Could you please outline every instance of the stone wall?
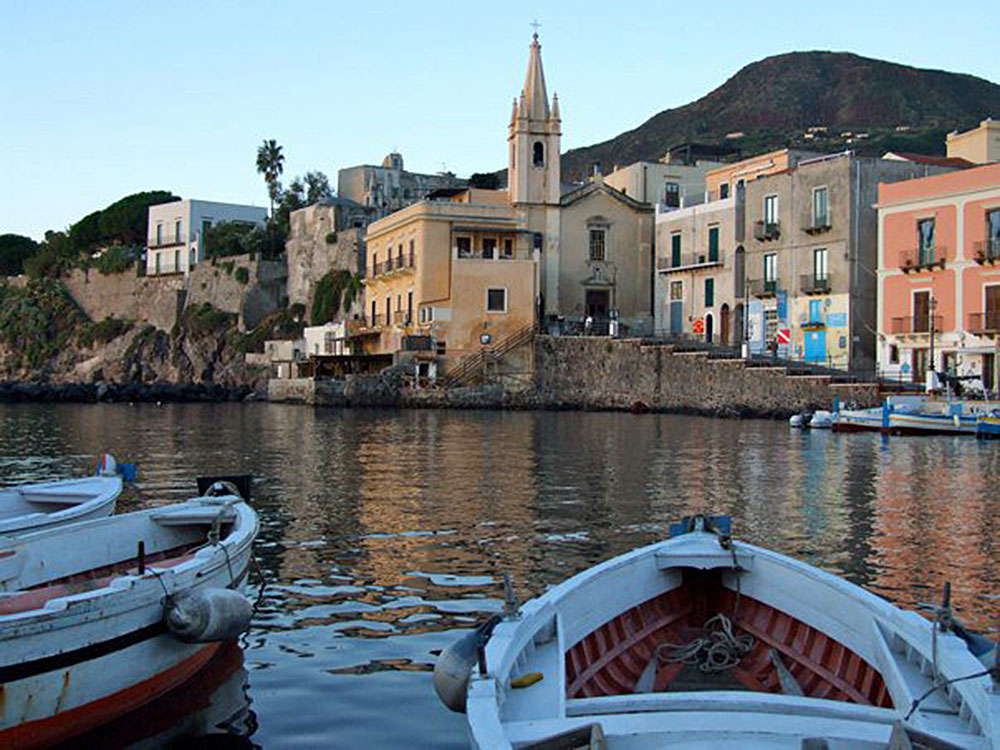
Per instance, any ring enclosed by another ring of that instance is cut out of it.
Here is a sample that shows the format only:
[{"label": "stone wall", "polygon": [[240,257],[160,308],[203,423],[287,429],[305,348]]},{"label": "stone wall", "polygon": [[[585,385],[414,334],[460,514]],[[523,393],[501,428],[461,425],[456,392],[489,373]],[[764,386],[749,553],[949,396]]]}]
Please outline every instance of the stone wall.
[{"label": "stone wall", "polygon": [[878,384],[836,385],[826,376],[790,376],[783,367],[750,367],[742,360],[710,360],[706,353],[678,353],[668,346],[647,346],[636,340],[614,341],[598,337],[559,337],[537,336],[535,342],[536,371],[535,388],[525,398],[545,408],[619,409],[646,408],[656,411],[687,412],[731,416],[761,416],[782,417],[805,410],[831,407],[836,397],[843,403],[873,406],[878,404]]},{"label": "stone wall", "polygon": [[[240,330],[252,329],[267,315],[277,309],[283,301],[286,277],[283,263],[270,261],[252,260],[248,254],[217,259],[215,263],[203,261],[193,268],[187,281],[187,305],[200,305],[207,302],[221,311],[237,314]],[[238,271],[241,267],[246,269],[247,281],[240,283]]]},{"label": "stone wall", "polygon": [[165,330],[172,328],[183,305],[185,282],[184,277],[179,275],[153,277],[137,276],[134,268],[122,273],[105,275],[94,269],[84,270],[74,269],[62,279],[73,298],[91,320],[101,321],[110,316],[149,323]]},{"label": "stone wall", "polygon": [[[311,311],[316,284],[330,270],[345,269],[357,274],[360,270],[360,259],[364,257],[364,229],[343,229],[335,232],[336,215],[334,206],[317,204],[292,212],[291,217],[291,230],[286,245],[288,269],[288,298],[290,304],[300,303],[306,307],[306,320],[311,320]],[[344,317],[364,309],[360,298],[353,309],[345,312]]]}]

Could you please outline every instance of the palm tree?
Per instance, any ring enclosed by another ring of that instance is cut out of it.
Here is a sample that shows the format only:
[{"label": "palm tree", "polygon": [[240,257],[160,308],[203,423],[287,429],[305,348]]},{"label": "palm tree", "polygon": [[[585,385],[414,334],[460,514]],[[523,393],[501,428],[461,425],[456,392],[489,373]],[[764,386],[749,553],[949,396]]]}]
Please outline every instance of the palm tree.
[{"label": "palm tree", "polygon": [[280,183],[277,178],[282,174],[284,157],[281,148],[274,139],[265,139],[257,151],[256,166],[259,173],[263,174],[268,190],[271,203],[271,215],[274,216],[274,203],[280,196]]}]

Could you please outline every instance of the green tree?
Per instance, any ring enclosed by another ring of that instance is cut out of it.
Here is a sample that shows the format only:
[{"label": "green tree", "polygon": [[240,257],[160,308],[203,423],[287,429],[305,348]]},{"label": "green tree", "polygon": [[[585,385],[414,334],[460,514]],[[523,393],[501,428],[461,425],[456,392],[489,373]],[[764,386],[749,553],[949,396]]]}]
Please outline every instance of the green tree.
[{"label": "green tree", "polygon": [[177,201],[181,198],[168,191],[157,190],[136,193],[124,197],[104,208],[87,215],[72,225],[68,232],[69,243],[74,254],[89,253],[100,247],[115,244],[130,246],[140,246],[145,244],[147,236],[148,210],[150,206]]},{"label": "green tree", "polygon": [[333,197],[333,192],[327,177],[322,171],[311,171],[306,173],[303,179],[306,187],[306,205],[311,205],[321,201],[328,200]]},{"label": "green tree", "polygon": [[495,173],[473,173],[469,179],[469,185],[474,188],[489,189],[498,189],[500,185],[499,176]]},{"label": "green tree", "polygon": [[279,178],[283,171],[284,156],[282,152],[282,147],[273,139],[265,139],[257,151],[256,165],[257,171],[263,175],[267,186],[271,205],[271,214],[274,215],[274,205],[279,199],[281,195],[281,186]]},{"label": "green tree", "polygon": [[24,272],[24,261],[34,255],[38,248],[38,243],[28,237],[15,234],[2,234],[0,238],[0,275],[7,276],[15,276]]},{"label": "green tree", "polygon": [[262,257],[270,255],[268,251],[270,240],[268,230],[248,224],[233,222],[221,222],[210,227],[205,239],[205,249],[207,257],[215,258],[245,254],[254,254]]}]

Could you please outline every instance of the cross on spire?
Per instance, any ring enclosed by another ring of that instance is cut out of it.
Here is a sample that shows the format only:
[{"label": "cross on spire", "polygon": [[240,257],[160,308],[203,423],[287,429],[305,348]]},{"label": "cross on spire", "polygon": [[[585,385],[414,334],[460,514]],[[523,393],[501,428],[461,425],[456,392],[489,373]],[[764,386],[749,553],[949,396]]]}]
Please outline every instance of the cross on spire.
[{"label": "cross on spire", "polygon": [[538,41],[538,29],[541,25],[536,18],[530,25],[532,26],[534,31],[533,36],[534,41]]}]

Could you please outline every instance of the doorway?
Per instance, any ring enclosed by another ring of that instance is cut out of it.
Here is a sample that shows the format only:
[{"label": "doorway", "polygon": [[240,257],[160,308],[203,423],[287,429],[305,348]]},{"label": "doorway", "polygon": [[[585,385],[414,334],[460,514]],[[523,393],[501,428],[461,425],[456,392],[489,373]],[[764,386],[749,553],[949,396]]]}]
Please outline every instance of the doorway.
[{"label": "doorway", "polygon": [[585,303],[586,314],[596,319],[606,319],[610,308],[609,301],[609,290],[586,290]]},{"label": "doorway", "polygon": [[714,316],[711,314],[705,314],[705,340],[708,344],[713,342],[714,328]]},{"label": "doorway", "polygon": [[912,357],[913,369],[913,382],[920,384],[925,382],[929,361],[929,350],[926,348],[913,349]]},{"label": "doorway", "polygon": [[730,339],[730,312],[728,304],[723,304],[720,311],[720,331],[719,338],[722,345],[727,346],[731,344]]}]

